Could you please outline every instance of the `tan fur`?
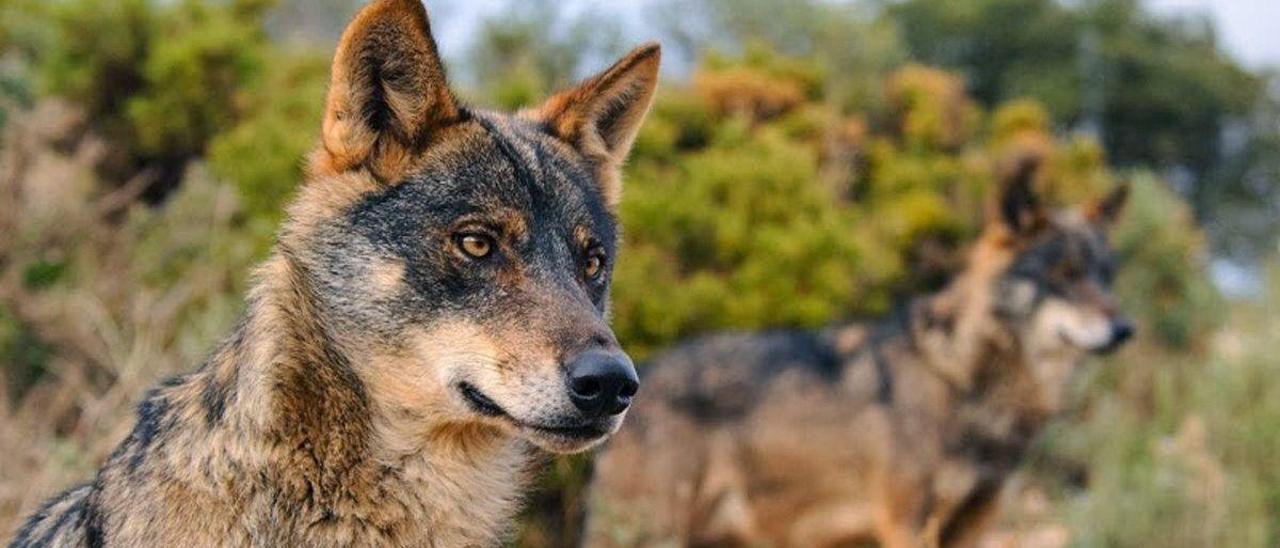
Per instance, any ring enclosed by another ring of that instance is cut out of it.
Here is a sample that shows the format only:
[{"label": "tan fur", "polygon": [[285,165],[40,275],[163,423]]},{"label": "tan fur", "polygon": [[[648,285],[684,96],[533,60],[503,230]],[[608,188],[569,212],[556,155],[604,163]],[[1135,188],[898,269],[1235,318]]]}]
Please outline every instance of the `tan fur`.
[{"label": "tan fur", "polygon": [[406,266],[403,261],[393,260],[385,260],[372,267],[368,278],[371,284],[377,288],[379,292],[385,295],[390,295],[399,290],[404,280]]}]

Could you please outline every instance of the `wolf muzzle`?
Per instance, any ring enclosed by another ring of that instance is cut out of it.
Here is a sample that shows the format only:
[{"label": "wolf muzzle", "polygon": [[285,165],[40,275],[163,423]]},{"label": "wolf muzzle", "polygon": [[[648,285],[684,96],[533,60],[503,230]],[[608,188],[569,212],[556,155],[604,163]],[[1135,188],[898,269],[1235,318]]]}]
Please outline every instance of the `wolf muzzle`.
[{"label": "wolf muzzle", "polygon": [[608,352],[593,350],[584,353],[572,361],[569,367],[569,389],[571,402],[585,415],[592,418],[597,418],[607,415],[618,415],[628,408],[639,387],[638,375],[629,357],[620,352]]}]

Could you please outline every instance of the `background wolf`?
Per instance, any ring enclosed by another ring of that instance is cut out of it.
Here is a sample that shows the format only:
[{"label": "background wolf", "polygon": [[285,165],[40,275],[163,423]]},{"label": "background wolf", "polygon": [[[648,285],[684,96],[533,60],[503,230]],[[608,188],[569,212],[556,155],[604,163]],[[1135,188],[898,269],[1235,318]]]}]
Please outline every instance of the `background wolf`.
[{"label": "background wolf", "polygon": [[198,371],[169,380],[143,398],[136,426],[89,484],[71,489],[48,503],[17,534],[15,546],[185,546],[488,545],[505,534],[535,449],[572,453],[592,446],[617,428],[637,386],[634,369],[604,321],[617,230],[613,212],[620,191],[618,168],[653,97],[659,59],[656,45],[637,49],[603,74],[549,100],[543,107],[513,116],[468,110],[448,90],[423,7],[417,0],[380,0],[367,7],[348,28],[335,56],[321,148],[311,158],[309,180],[292,206],[274,252],[261,268],[241,323]]},{"label": "background wolf", "polygon": [[1041,206],[1034,190],[1035,161],[1026,159],[1011,174],[992,205],[986,229],[970,251],[966,268],[940,293],[912,302],[894,318],[873,325],[851,324],[821,332],[718,336],[687,344],[653,360],[646,383],[650,392],[597,463],[588,533],[590,546],[718,544],[811,547],[877,540],[884,546],[950,546],[971,543],[996,508],[1001,488],[1034,437],[1059,408],[1069,375],[1087,353],[1112,351],[1132,336],[1133,328],[1113,305],[1109,291],[1114,269],[1105,234],[1125,201],[1125,186],[1084,209],[1051,213]]}]

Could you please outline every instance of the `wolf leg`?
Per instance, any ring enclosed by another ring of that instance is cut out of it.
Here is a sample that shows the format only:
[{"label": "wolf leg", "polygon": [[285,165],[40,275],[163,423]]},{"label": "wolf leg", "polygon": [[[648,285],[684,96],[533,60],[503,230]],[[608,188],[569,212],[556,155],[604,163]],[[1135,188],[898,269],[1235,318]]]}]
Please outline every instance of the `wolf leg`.
[{"label": "wolf leg", "polygon": [[697,517],[691,525],[691,543],[698,546],[749,546],[758,537],[757,526],[736,457],[734,439],[726,433],[718,432],[712,437],[697,499]]},{"label": "wolf leg", "polygon": [[812,547],[816,548],[847,545],[861,541],[869,541],[875,539],[875,514],[869,504],[843,503],[835,503],[818,507],[803,514],[795,522],[788,535],[788,546],[797,547]]}]

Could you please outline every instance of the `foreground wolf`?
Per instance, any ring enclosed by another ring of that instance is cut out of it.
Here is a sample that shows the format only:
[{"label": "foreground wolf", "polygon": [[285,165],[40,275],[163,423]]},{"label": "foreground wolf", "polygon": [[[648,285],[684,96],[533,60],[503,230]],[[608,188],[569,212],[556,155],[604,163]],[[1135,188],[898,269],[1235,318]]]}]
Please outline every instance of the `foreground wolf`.
[{"label": "foreground wolf", "polygon": [[969,254],[967,266],[943,292],[911,302],[896,318],[874,325],[852,324],[821,332],[715,336],[683,346],[654,360],[645,380],[648,392],[597,464],[588,534],[590,546],[741,545],[813,547],[874,542],[891,547],[969,545],[994,513],[1001,486],[1018,464],[1031,440],[1060,406],[1069,375],[1086,354],[1112,351],[1132,336],[1133,328],[1116,309],[1109,293],[1113,269],[1105,234],[1125,201],[1125,187],[1083,210],[1050,213],[1041,207],[1033,190],[1034,162],[1024,162],[1003,185],[983,233]]},{"label": "foreground wolf", "polygon": [[167,381],[149,393],[138,408],[138,422],[91,483],[60,494],[30,519],[17,535],[14,546],[474,546],[501,543],[520,496],[523,479],[539,451],[574,452],[587,449],[617,429],[639,382],[604,319],[616,241],[614,207],[619,197],[619,168],[653,96],[660,58],[657,46],[640,47],[604,73],[534,109],[514,116],[467,110],[451,95],[419,0],[378,0],[363,10],[345,34],[335,58],[321,147],[311,159],[309,179],[293,204],[272,255],[260,269],[243,321],[198,371]]}]

